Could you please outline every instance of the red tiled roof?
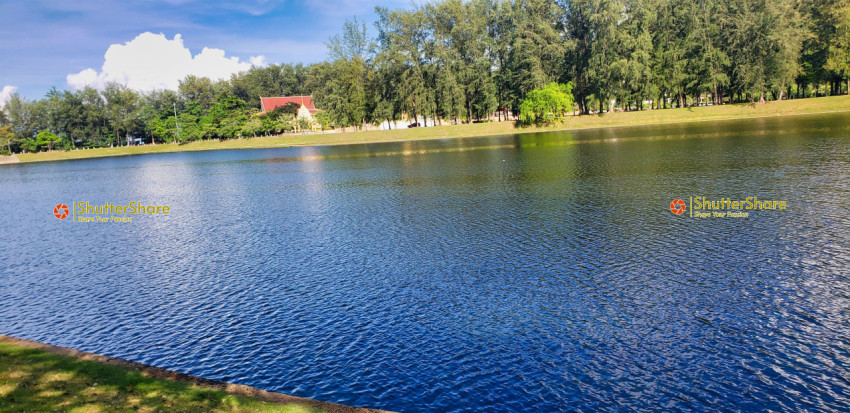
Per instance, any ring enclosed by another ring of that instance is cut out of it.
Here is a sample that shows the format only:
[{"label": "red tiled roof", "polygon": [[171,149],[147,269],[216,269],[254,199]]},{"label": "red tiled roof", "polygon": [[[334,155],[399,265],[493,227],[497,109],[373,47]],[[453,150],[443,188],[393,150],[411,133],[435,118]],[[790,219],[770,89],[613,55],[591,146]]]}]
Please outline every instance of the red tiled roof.
[{"label": "red tiled roof", "polygon": [[261,97],[261,106],[262,110],[267,112],[291,102],[305,106],[311,113],[315,113],[317,111],[312,100],[312,96],[293,96],[289,97]]}]

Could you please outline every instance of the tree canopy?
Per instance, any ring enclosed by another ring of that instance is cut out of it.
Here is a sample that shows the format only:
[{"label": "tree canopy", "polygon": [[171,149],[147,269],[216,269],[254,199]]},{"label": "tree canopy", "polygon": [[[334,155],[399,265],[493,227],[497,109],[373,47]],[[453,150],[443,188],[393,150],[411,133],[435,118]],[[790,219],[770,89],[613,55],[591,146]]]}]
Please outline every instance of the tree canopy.
[{"label": "tree canopy", "polygon": [[552,82],[542,88],[532,90],[520,104],[520,120],[525,124],[535,123],[539,124],[549,119],[559,120],[568,112],[573,110],[574,105],[574,101],[572,93],[572,84],[560,84]]},{"label": "tree canopy", "polygon": [[292,108],[260,114],[260,96],[313,95],[323,126],[349,128],[405,120],[426,124],[506,119],[511,112],[530,122],[570,110],[537,107],[568,87],[579,114],[616,110],[642,110],[845,94],[850,88],[850,0],[440,0],[398,9],[376,8],[374,28],[356,19],[345,22],[340,33],[327,40],[329,60],[312,65],[284,64],[255,67],[222,80],[187,75],[176,90],[134,91],[118,83],[72,91],[51,90],[39,101],[12,94],[0,113],[3,146],[11,152],[126,145],[140,138],[148,142],[182,142],[201,139],[228,139],[280,133],[303,128]]}]

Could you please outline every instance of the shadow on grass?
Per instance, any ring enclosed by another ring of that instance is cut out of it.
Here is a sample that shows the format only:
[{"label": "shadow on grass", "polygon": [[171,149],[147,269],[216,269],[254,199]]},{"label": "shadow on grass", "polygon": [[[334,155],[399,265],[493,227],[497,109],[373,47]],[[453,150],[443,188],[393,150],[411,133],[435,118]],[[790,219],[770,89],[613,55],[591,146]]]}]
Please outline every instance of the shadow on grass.
[{"label": "shadow on grass", "polygon": [[39,350],[23,348],[0,342],[0,411],[50,411],[54,410],[87,412],[106,411],[173,411],[196,412],[221,411],[270,412],[309,412],[318,411],[310,407],[295,403],[282,405],[230,394],[224,391],[202,387],[182,382],[149,378],[136,370],[47,353]]}]

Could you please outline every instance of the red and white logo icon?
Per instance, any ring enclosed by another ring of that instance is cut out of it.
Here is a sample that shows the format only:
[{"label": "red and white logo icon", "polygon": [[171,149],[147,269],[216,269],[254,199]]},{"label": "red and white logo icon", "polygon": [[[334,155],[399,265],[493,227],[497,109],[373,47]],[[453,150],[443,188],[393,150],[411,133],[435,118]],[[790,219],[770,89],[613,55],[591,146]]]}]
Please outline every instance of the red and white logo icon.
[{"label": "red and white logo icon", "polygon": [[64,204],[57,204],[54,209],[53,212],[57,219],[64,219],[68,216],[69,212],[69,211],[68,207]]},{"label": "red and white logo icon", "polygon": [[680,215],[684,213],[686,209],[686,205],[684,201],[680,199],[676,199],[671,202],[670,206],[671,212],[677,215]]}]

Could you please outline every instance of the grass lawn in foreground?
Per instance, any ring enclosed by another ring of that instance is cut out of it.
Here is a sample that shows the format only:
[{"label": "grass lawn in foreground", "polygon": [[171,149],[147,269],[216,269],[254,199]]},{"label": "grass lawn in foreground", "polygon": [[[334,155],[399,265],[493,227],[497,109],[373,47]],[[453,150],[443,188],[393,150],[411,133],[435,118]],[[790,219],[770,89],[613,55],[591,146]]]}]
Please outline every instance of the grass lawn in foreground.
[{"label": "grass lawn in foreground", "polygon": [[137,370],[54,354],[5,342],[0,342],[0,412],[35,411],[100,412],[125,411],[152,412],[283,412],[296,413],[321,411],[302,404],[278,404],[243,396],[233,395],[224,391],[183,382],[150,378]]},{"label": "grass lawn in foreground", "polygon": [[389,142],[483,136],[565,130],[703,121],[850,111],[850,96],[829,97],[778,101],[761,104],[742,104],[611,113],[598,115],[570,116],[563,124],[550,127],[538,127],[516,128],[513,122],[496,122],[454,125],[409,129],[302,135],[292,134],[244,139],[198,141],[184,144],[165,144],[80,150],[43,152],[31,154],[17,154],[19,162],[31,162],[169,152],[234,149],[285,147]]}]

